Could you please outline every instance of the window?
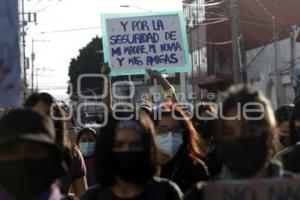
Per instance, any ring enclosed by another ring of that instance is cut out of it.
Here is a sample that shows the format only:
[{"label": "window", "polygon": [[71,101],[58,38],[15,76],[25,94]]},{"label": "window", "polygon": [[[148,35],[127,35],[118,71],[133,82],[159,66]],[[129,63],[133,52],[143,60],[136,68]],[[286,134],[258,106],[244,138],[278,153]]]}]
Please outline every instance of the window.
[{"label": "window", "polygon": [[205,13],[204,0],[194,0],[193,5],[192,11],[193,15],[195,21],[193,22],[197,23],[195,24],[203,22],[205,18]]},{"label": "window", "polygon": [[204,21],[205,19],[205,13],[204,0],[194,0],[192,3],[184,5],[184,6],[183,10],[185,19],[187,23],[187,24],[191,24],[191,20],[194,26]]},{"label": "window", "polygon": [[206,52],[206,48],[201,48],[192,52],[192,56],[191,54],[192,60],[191,59],[192,63],[193,76],[195,77],[200,76],[207,73],[207,65]]}]

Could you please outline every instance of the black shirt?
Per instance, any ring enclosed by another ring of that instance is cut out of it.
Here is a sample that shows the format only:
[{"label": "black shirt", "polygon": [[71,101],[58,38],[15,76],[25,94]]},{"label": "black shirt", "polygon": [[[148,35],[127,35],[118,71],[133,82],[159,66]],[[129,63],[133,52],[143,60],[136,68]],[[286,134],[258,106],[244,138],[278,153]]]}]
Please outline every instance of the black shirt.
[{"label": "black shirt", "polygon": [[285,170],[290,171],[294,173],[299,173],[300,171],[300,144],[296,144],[298,145],[285,149],[287,150],[283,152],[281,156],[282,156],[282,162]]},{"label": "black shirt", "polygon": [[222,167],[222,163],[217,154],[217,152],[215,148],[211,153],[210,153],[203,159],[207,165],[210,176],[210,177],[214,177],[218,175],[219,174],[220,174]]},{"label": "black shirt", "polygon": [[114,194],[113,193],[109,187],[105,187],[97,186],[90,189],[79,199],[84,200],[181,200],[183,195],[177,185],[167,180],[166,180],[159,178],[155,178],[154,180],[147,184],[145,188],[142,193],[135,197],[131,198],[122,198],[118,197]]},{"label": "black shirt", "polygon": [[161,177],[169,179],[176,183],[180,188],[183,192],[184,192],[194,184],[199,181],[203,181],[208,180],[209,176],[209,173],[207,168],[204,162],[199,159],[192,160],[187,154],[184,150],[185,149],[181,149],[178,153],[177,156],[167,163],[165,165],[161,166]]}]

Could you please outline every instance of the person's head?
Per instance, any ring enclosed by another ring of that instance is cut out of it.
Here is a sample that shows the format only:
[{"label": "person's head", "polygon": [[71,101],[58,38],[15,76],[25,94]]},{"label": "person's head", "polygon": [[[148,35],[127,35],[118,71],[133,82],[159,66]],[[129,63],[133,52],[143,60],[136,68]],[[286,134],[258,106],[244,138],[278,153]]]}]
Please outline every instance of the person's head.
[{"label": "person's head", "polygon": [[193,123],[196,129],[200,135],[203,139],[210,139],[214,137],[214,127],[213,129],[215,119],[217,118],[217,111],[215,107],[212,104],[208,103],[202,102],[194,109],[198,109],[193,112],[195,112],[193,120]]},{"label": "person's head", "polygon": [[17,109],[11,111],[0,120],[0,178],[1,186],[17,199],[33,199],[49,188],[54,181],[63,174],[64,170],[62,163],[62,151],[55,143],[55,137],[53,125],[51,121],[35,111],[27,109]]},{"label": "person's head", "polygon": [[296,144],[296,143],[300,141],[300,101],[296,101],[298,102],[296,103],[293,111],[291,116],[290,123],[290,146],[292,146]]},{"label": "person's head", "polygon": [[79,146],[80,150],[82,153],[84,157],[90,157],[94,155],[94,151],[96,142],[96,136],[97,138],[96,132],[94,129],[90,128],[83,128],[78,132],[77,139],[77,145]]},{"label": "person's head", "polygon": [[66,122],[62,119],[65,118],[65,112],[59,104],[58,106],[56,99],[51,95],[47,93],[33,93],[27,100],[24,105],[24,106],[40,113],[52,119],[55,127],[56,139],[57,144],[61,145],[59,146],[64,146],[66,141],[65,140],[66,126]]},{"label": "person's head", "polygon": [[[110,116],[108,119],[108,124],[99,131],[96,146],[94,159],[95,159],[95,178],[98,183],[105,186],[112,186],[118,181],[122,181],[139,184],[144,184],[153,178],[157,171],[156,154],[156,150],[153,136],[154,134],[154,127],[152,122],[148,115],[141,110],[136,116],[137,113],[115,113],[115,116]],[[124,117],[129,117],[125,121]],[[123,116],[123,120],[119,118]],[[120,120],[116,119],[117,116]]]},{"label": "person's head", "polygon": [[287,104],[278,108],[275,112],[275,117],[277,122],[277,126],[279,130],[279,137],[280,143],[284,146],[282,147],[286,147],[289,145],[290,129],[290,121],[293,109],[294,109],[294,104]]},{"label": "person's head", "polygon": [[194,160],[200,156],[199,141],[198,134],[193,125],[192,122],[183,110],[183,109],[175,104],[171,103],[163,103],[158,109],[154,111],[153,115],[156,131],[155,139],[159,154],[158,156],[160,164],[164,164],[168,162],[174,158],[178,155],[180,149]]},{"label": "person's head", "polygon": [[35,93],[30,96],[29,97],[25,102],[24,106],[30,108],[47,116],[50,116],[50,113],[51,105],[56,102],[55,98],[51,95],[47,93]]},{"label": "person's head", "polygon": [[219,116],[217,136],[218,146],[217,144],[218,153],[224,164],[237,178],[245,178],[254,176],[259,171],[268,163],[268,154],[271,147],[274,132],[276,125],[274,114],[270,105],[270,103],[260,91],[248,85],[241,85],[237,86],[233,86],[229,91],[219,111]]}]

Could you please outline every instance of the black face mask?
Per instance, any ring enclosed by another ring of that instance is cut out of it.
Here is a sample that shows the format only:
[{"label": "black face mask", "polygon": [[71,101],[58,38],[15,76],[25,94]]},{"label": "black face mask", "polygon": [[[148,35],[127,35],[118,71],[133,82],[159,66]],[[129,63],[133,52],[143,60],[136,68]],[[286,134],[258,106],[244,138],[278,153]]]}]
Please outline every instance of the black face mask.
[{"label": "black face mask", "polygon": [[34,199],[38,197],[42,193],[48,189],[56,178],[55,173],[55,169],[53,165],[52,159],[48,158],[47,159],[35,160],[26,159],[22,160],[10,161],[0,161],[0,184],[2,188],[8,192],[17,199],[28,200]]},{"label": "black face mask", "polygon": [[228,167],[231,172],[238,178],[248,178],[254,176],[258,171],[258,170],[262,168],[265,163],[267,159],[268,153],[268,149],[265,136],[258,138],[246,138],[229,141],[220,142],[217,146],[218,155],[222,159],[225,166]]},{"label": "black face mask", "polygon": [[147,178],[146,176],[145,178],[145,173],[148,169],[149,164],[145,163],[145,160],[143,152],[115,152],[113,153],[114,157],[114,169],[117,176],[123,180],[127,182],[140,183],[145,183]]}]

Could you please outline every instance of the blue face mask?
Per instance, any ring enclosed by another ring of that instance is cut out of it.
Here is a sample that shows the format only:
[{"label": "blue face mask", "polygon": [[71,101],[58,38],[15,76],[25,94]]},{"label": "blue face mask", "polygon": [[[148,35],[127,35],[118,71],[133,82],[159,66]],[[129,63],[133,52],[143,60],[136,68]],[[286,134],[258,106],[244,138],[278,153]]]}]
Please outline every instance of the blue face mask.
[{"label": "blue face mask", "polygon": [[79,146],[80,150],[84,157],[90,157],[94,155],[95,146],[95,142],[91,142],[93,143],[79,143]]},{"label": "blue face mask", "polygon": [[169,133],[156,136],[155,142],[157,147],[160,152],[170,157],[171,158],[175,157],[175,156],[182,145],[183,144],[182,135],[179,133],[175,133],[169,132]]}]

